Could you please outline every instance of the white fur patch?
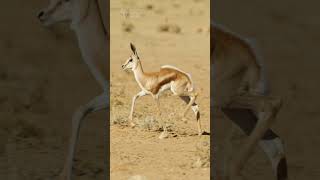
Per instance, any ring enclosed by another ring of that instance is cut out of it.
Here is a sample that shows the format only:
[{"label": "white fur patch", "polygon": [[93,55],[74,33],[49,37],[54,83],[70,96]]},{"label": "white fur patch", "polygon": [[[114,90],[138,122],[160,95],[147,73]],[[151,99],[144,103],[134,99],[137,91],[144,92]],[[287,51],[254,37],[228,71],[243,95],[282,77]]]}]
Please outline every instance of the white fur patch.
[{"label": "white fur patch", "polygon": [[170,89],[171,85],[170,83],[166,83],[168,84],[164,84],[159,90],[157,94],[158,95],[159,95],[164,91]]},{"label": "white fur patch", "polygon": [[279,162],[284,156],[285,153],[283,144],[280,138],[276,138],[272,140],[261,140],[259,143],[259,144],[262,148],[265,153],[266,153],[268,157],[271,161],[272,165],[274,171],[276,171],[277,166]]},{"label": "white fur patch", "polygon": [[193,106],[191,106],[191,107],[194,112],[195,113],[199,112],[199,106],[197,105]]}]

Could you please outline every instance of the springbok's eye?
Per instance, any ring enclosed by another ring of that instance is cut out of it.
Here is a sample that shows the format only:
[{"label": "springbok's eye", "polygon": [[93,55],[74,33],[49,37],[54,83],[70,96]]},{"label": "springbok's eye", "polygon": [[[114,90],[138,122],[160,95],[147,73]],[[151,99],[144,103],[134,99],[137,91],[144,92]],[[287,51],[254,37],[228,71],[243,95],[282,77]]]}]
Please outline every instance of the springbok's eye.
[{"label": "springbok's eye", "polygon": [[134,59],[130,59],[129,62],[132,62],[133,60]]}]

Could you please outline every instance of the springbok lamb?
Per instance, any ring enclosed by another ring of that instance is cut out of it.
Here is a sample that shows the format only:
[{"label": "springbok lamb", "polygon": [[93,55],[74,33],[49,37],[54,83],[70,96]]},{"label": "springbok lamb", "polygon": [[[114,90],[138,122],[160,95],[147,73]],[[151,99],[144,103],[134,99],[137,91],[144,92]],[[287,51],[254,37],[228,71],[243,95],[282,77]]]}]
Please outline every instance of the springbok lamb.
[{"label": "springbok lamb", "polygon": [[80,127],[83,120],[89,113],[107,109],[109,106],[109,82],[107,81],[109,78],[109,70],[108,53],[109,49],[108,45],[109,37],[106,26],[107,26],[104,16],[101,12],[105,7],[101,7],[98,0],[51,0],[49,6],[41,11],[38,15],[39,20],[41,21],[43,25],[48,26],[61,22],[69,22],[71,29],[75,32],[83,59],[95,79],[101,87],[103,91],[101,94],[95,97],[88,103],[78,108],[78,109],[74,114],[72,118],[72,130],[69,145],[68,155],[67,156],[62,173],[60,175],[61,179],[68,180],[72,179],[72,170],[73,160],[78,139]]},{"label": "springbok lamb", "polygon": [[[197,122],[198,134],[202,135],[203,132],[201,128],[199,107],[195,102],[198,94],[194,88],[194,84],[192,80],[191,75],[175,67],[168,65],[162,66],[159,72],[148,73],[144,72],[141,62],[136,49],[134,45],[130,43],[130,46],[133,53],[126,61],[122,66],[123,70],[129,69],[133,71],[136,80],[138,84],[141,89],[141,91],[133,97],[131,109],[129,117],[130,126],[134,126],[133,119],[133,113],[136,99],[140,97],[147,95],[152,95],[157,104],[158,116],[160,120],[161,118],[159,96],[163,91],[167,90],[171,90],[173,94],[178,96],[187,103],[187,107],[185,109],[182,114],[182,118],[184,119],[187,112],[191,107],[195,114]],[[163,131],[159,137],[161,139],[166,138],[168,135],[166,126],[161,120],[161,124],[163,128]]]},{"label": "springbok lamb", "polygon": [[211,74],[212,90],[213,94],[211,96],[214,108],[218,108],[233,122],[237,125],[249,136],[246,142],[236,158],[231,162],[228,172],[230,179],[241,179],[240,171],[244,166],[255,146],[259,144],[268,157],[271,162],[273,170],[277,180],[283,180],[287,179],[287,166],[283,143],[279,136],[269,129],[281,107],[281,102],[280,98],[270,97],[266,84],[265,70],[260,57],[252,41],[242,37],[235,33],[228,30],[222,26],[215,23],[211,23],[210,31],[211,35]]}]

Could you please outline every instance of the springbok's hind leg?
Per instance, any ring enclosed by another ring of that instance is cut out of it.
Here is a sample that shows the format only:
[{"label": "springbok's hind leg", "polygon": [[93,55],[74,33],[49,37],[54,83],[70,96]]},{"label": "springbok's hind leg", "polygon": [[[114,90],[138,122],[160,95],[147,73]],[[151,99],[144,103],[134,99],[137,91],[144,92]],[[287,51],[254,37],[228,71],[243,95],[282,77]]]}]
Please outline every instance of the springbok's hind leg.
[{"label": "springbok's hind leg", "polygon": [[108,95],[109,94],[105,93],[101,95],[96,97],[90,101],[90,102],[85,105],[80,107],[74,114],[72,118],[72,130],[70,139],[69,144],[68,154],[67,157],[63,170],[60,175],[60,179],[63,180],[71,180],[72,176],[72,169],[75,150],[79,136],[79,133],[82,122],[85,117],[90,113],[106,109],[108,108]]},{"label": "springbok's hind leg", "polygon": [[195,113],[195,115],[197,122],[198,135],[201,136],[204,132],[202,129],[200,119],[200,114],[198,105],[194,106],[191,106],[192,109]]},{"label": "springbok's hind leg", "polygon": [[190,100],[183,112],[182,114],[182,118],[185,118],[186,114],[191,107],[195,102],[196,98],[198,95],[197,93],[193,92],[190,93],[189,92],[187,96],[189,96]]},{"label": "springbok's hind leg", "polygon": [[[192,109],[195,115],[197,122],[198,133],[199,135],[203,134],[203,131],[201,127],[200,116],[200,112],[198,104],[194,101],[192,105],[191,104],[191,109]],[[187,104],[189,104],[191,99],[189,96],[178,96]],[[185,119],[186,118],[182,119],[185,120]]]},{"label": "springbok's hind leg", "polygon": [[254,95],[244,95],[242,96],[237,96],[233,98],[231,102],[227,107],[233,109],[249,109],[256,112],[263,112],[263,116],[259,117],[256,125],[253,131],[248,138],[242,149],[239,153],[239,156],[235,158],[231,164],[230,171],[230,176],[235,178],[239,177],[241,171],[245,163],[249,158],[252,151],[259,141],[270,127],[274,121],[277,114],[281,106],[281,100],[278,98]]},{"label": "springbok's hind leg", "polygon": [[[271,163],[274,174],[277,178],[277,180],[284,180],[288,178],[287,171],[286,155],[285,154],[284,145],[281,138],[274,132],[269,128],[263,136],[259,143],[260,148],[264,151]],[[249,136],[252,132],[257,122],[259,115],[263,115],[263,113],[255,113],[251,110],[245,109],[222,109],[225,115],[241,129],[245,134]],[[231,141],[225,141],[226,144]]]},{"label": "springbok's hind leg", "polygon": [[276,176],[277,180],[287,180],[288,178],[288,171],[286,158],[285,154],[284,147],[282,140],[278,137],[277,138],[269,140],[261,140],[259,143],[260,146],[267,155],[269,159],[271,162],[273,171],[275,176]]}]

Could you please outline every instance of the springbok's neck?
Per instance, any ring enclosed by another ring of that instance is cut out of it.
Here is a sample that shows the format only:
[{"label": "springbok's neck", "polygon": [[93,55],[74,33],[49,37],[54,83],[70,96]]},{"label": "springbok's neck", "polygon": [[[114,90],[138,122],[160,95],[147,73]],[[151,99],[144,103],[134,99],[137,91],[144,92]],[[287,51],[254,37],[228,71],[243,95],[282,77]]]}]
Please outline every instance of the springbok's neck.
[{"label": "springbok's neck", "polygon": [[144,74],[144,71],[140,60],[139,60],[135,69],[133,70],[139,73]]},{"label": "springbok's neck", "polygon": [[107,79],[109,79],[109,62],[108,64],[109,49],[107,46],[107,36],[104,29],[103,22],[100,16],[99,12],[99,8],[95,1],[91,1],[91,3],[88,11],[88,15],[81,22],[72,25],[72,29],[75,31],[83,59],[89,68],[90,71],[99,84],[104,88],[108,88]]},{"label": "springbok's neck", "polygon": [[136,81],[138,82],[140,86],[143,86],[145,83],[146,78],[142,65],[140,61],[138,61],[137,66],[136,66],[134,70],[133,68],[133,72],[135,76]]}]

